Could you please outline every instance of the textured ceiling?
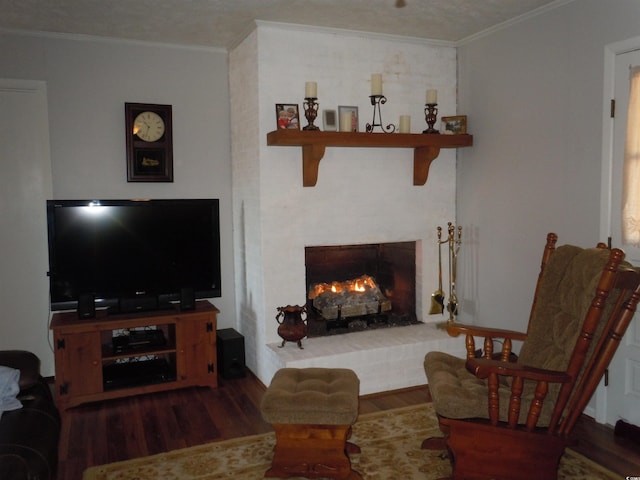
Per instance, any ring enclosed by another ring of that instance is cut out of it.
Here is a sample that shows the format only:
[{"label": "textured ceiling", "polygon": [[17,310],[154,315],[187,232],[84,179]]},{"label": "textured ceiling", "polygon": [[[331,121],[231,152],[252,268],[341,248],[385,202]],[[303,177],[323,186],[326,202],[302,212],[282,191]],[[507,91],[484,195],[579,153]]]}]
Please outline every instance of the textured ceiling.
[{"label": "textured ceiling", "polygon": [[[253,29],[257,20],[381,33],[456,42],[549,4],[567,2],[555,0],[403,0],[304,0],[0,0],[0,29],[77,34],[176,44],[231,48]],[[406,4],[403,8],[396,8],[396,2]]]}]

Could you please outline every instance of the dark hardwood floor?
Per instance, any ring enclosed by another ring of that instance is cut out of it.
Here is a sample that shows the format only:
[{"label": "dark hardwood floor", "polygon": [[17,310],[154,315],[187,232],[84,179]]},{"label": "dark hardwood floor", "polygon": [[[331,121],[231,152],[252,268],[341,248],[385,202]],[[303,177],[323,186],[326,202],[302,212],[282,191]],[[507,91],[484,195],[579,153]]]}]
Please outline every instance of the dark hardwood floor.
[{"label": "dark hardwood floor", "polygon": [[[245,378],[220,381],[219,389],[195,388],[145,395],[81,406],[70,409],[63,415],[58,474],[58,480],[80,480],[84,470],[90,466],[149,455],[210,442],[272,431],[270,426],[261,419],[259,403],[265,388],[250,372]],[[629,476],[640,476],[640,445],[615,437],[612,428],[598,424],[584,416],[574,431],[578,444],[573,448],[624,477]],[[363,396],[360,401],[360,414],[376,412],[430,401],[428,386],[422,386],[403,390]]]}]

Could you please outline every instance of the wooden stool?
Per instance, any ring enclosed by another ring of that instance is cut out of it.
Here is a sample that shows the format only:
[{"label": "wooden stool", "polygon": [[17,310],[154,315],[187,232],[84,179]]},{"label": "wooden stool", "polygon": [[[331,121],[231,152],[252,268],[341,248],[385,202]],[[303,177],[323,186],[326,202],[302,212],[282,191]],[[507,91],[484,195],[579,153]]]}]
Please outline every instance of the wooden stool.
[{"label": "wooden stool", "polygon": [[265,477],[276,477],[281,478],[296,477],[362,480],[361,475],[352,469],[348,453],[360,453],[359,447],[346,441],[351,433],[351,427],[358,415],[359,378],[350,369],[314,368],[296,369],[284,367],[275,374],[261,402],[262,417],[273,426],[276,434],[276,444],[271,468],[265,473]]}]

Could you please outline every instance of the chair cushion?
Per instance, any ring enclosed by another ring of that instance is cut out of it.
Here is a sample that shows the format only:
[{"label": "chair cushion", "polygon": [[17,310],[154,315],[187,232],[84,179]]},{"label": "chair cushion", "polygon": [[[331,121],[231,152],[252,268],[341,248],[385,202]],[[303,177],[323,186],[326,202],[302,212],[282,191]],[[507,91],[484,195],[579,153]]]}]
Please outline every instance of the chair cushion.
[{"label": "chair cushion", "polygon": [[[597,284],[609,256],[609,251],[604,249],[584,249],[574,246],[566,245],[557,248],[545,268],[534,314],[530,323],[527,339],[523,344],[518,360],[519,364],[548,369],[562,371],[567,368],[580,328],[594,296]],[[488,390],[485,380],[479,380],[465,369],[466,360],[439,352],[430,352],[425,356],[424,366],[436,412],[445,417],[458,419],[471,418],[488,418]],[[549,385],[549,390],[537,426],[548,426],[560,385]],[[508,406],[511,393],[509,380],[502,378],[499,392],[500,420],[505,421],[508,417]],[[534,382],[525,382],[519,422],[524,424],[535,386]]]},{"label": "chair cushion", "polygon": [[263,418],[268,422],[274,424],[308,424],[349,425],[355,422],[358,412],[359,379],[353,371],[348,369],[326,368],[284,368],[276,372],[261,402],[261,410]]},{"label": "chair cushion", "polygon": [[565,245],[557,248],[545,269],[539,292],[537,305],[529,326],[528,336],[521,349],[518,360],[519,364],[560,371],[565,370],[568,365],[577,338],[586,314],[594,297],[595,291],[604,266],[609,259],[609,251],[605,249],[582,249],[578,247]]}]

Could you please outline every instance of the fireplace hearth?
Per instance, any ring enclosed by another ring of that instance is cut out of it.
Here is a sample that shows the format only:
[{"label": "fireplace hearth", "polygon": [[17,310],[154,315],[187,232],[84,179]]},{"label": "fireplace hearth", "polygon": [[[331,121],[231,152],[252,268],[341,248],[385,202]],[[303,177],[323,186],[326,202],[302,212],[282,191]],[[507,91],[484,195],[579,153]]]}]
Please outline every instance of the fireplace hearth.
[{"label": "fireplace hearth", "polygon": [[374,244],[305,247],[308,337],[333,335],[358,331],[409,325],[419,323],[416,314],[416,241]]}]

